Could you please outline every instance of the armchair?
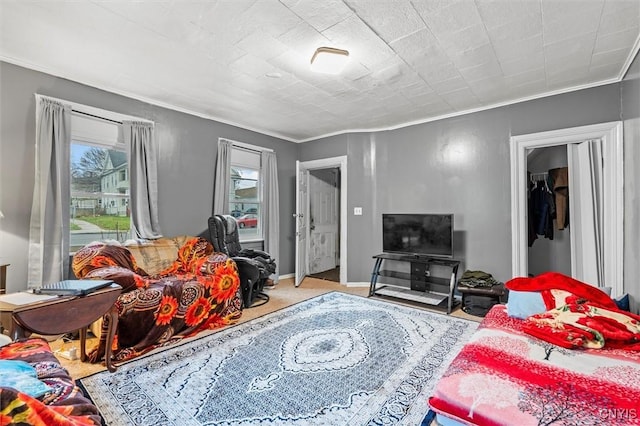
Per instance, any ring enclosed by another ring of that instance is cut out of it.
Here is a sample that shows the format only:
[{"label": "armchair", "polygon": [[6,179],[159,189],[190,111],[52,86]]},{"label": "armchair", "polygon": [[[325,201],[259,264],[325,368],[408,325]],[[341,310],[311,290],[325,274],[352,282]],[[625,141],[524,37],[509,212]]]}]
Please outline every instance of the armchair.
[{"label": "armchair", "polygon": [[[270,275],[276,271],[276,262],[269,254],[261,250],[243,249],[240,245],[237,221],[232,215],[215,215],[208,219],[210,238],[215,250],[226,254],[234,260],[238,266],[243,303],[245,308],[256,306],[266,303],[269,299],[268,295],[263,292],[264,286]],[[253,305],[256,299],[263,300],[259,305]]]}]

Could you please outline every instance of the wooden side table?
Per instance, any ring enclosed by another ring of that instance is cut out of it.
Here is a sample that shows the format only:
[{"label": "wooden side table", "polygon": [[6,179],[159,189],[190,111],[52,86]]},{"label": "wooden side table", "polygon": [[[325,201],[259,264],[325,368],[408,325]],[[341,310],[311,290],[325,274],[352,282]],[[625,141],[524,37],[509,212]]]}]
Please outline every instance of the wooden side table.
[{"label": "wooden side table", "polygon": [[10,264],[0,259],[0,295],[6,293],[6,276],[7,268]]},{"label": "wooden side table", "polygon": [[13,312],[13,320],[15,325],[13,338],[25,336],[25,331],[46,335],[54,335],[80,331],[80,341],[81,361],[86,361],[86,339],[87,327],[96,320],[106,315],[108,319],[108,328],[105,352],[105,361],[107,369],[112,372],[117,369],[112,364],[112,345],[117,327],[118,317],[115,303],[122,289],[119,285],[114,284],[83,296],[64,296],[41,302],[19,306]]}]

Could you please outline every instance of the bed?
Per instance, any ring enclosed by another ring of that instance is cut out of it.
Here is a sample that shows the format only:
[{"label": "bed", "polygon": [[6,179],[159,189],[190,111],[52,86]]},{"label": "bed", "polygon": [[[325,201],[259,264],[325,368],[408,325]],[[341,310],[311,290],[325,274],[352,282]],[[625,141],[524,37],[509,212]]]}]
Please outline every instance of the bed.
[{"label": "bed", "polygon": [[36,425],[59,426],[101,425],[102,421],[97,409],[76,385],[67,370],[63,368],[51,350],[46,340],[39,338],[18,339],[0,348],[0,425]]},{"label": "bed", "polygon": [[[452,362],[438,383],[429,402],[441,425],[465,424],[490,425],[640,425],[640,333],[637,316],[623,311],[605,300],[600,290],[557,274],[535,279],[519,279],[511,283],[510,289],[519,292],[537,294],[544,304],[541,312],[515,315],[504,305],[496,305],[489,312],[474,335]],[[621,318],[628,318],[628,324],[622,323]],[[617,320],[610,319],[608,312]]]}]

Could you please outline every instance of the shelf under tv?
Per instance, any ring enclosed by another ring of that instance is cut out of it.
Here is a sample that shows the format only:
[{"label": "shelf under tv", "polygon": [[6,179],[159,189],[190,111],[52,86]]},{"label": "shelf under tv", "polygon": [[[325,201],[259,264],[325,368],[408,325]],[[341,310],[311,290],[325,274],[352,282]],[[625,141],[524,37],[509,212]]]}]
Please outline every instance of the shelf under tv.
[{"label": "shelf under tv", "polygon": [[387,284],[383,284],[375,290],[374,294],[379,295],[393,297],[431,305],[439,305],[446,300],[449,296],[445,293],[441,293],[432,291],[419,291],[400,286]]},{"label": "shelf under tv", "polygon": [[[457,279],[457,272],[460,262],[456,260],[392,253],[385,253],[373,256],[375,261],[370,284],[369,296],[384,296],[402,299],[444,308],[449,314],[456,303],[454,297],[454,291]],[[378,283],[378,277],[386,277],[385,281],[392,282]],[[437,276],[434,271],[442,272],[444,267],[444,272]],[[405,270],[409,263],[409,271]],[[384,262],[385,268],[381,269]],[[393,284],[397,281],[401,284]]]}]

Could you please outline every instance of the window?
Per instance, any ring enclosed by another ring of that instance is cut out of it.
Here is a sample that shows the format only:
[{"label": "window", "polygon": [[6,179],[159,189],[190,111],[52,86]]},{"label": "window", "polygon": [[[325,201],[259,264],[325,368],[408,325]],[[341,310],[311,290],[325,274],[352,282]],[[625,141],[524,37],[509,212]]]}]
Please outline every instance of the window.
[{"label": "window", "polygon": [[74,113],[72,117],[72,134],[70,166],[70,251],[74,252],[91,241],[113,239],[122,242],[130,238],[130,226],[128,160],[124,144],[118,138],[119,124],[101,119]]},{"label": "window", "polygon": [[231,160],[229,207],[230,214],[236,218],[239,228],[240,241],[257,240],[263,239],[262,230],[262,215],[261,204],[262,196],[261,191],[260,172],[261,156],[260,152],[234,145],[232,149]]}]

